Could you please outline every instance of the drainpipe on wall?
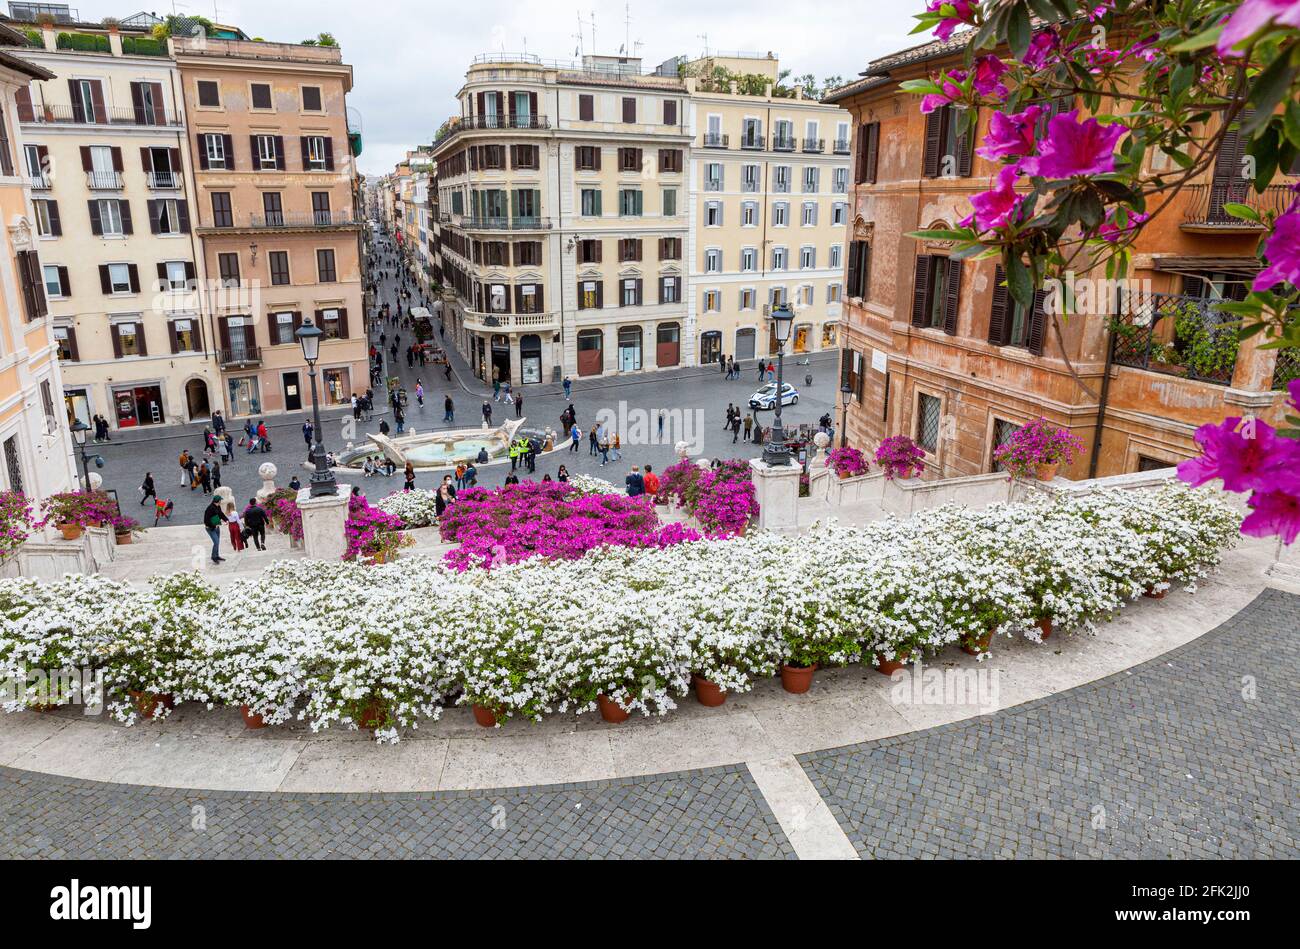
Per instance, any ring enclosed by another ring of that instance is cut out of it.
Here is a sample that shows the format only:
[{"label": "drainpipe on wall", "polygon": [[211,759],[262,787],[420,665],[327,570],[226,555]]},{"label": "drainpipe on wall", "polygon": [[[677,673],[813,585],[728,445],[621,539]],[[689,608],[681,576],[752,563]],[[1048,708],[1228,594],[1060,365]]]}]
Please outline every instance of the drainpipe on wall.
[{"label": "drainpipe on wall", "polygon": [[1114,347],[1114,327],[1108,327],[1106,338],[1106,357],[1101,390],[1099,401],[1095,433],[1090,455],[1088,479],[1095,479],[1097,474],[1106,409],[1107,409]]}]

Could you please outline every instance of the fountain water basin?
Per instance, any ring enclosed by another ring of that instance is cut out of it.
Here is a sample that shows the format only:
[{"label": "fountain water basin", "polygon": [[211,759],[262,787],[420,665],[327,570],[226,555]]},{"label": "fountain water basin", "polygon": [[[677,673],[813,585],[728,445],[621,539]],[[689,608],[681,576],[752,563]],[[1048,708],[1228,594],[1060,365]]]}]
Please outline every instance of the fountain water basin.
[{"label": "fountain water basin", "polygon": [[496,428],[470,428],[392,436],[375,433],[366,435],[367,441],[345,451],[338,456],[338,464],[344,467],[361,468],[366,458],[386,457],[401,469],[409,462],[415,469],[429,469],[446,468],[461,462],[476,461],[481,450],[486,450],[489,459],[494,461],[505,456],[510,443],[517,435],[525,419],[510,420]]}]

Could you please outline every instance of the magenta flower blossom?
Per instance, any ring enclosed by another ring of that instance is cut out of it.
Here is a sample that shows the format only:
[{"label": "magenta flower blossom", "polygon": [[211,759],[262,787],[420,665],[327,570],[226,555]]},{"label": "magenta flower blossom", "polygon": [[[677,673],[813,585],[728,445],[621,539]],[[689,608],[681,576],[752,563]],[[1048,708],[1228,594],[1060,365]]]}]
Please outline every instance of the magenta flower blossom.
[{"label": "magenta flower blossom", "polygon": [[1264,253],[1269,265],[1256,276],[1252,286],[1253,291],[1265,291],[1279,283],[1288,283],[1300,287],[1300,201],[1296,201],[1287,212],[1276,220],[1273,232],[1264,248]]},{"label": "magenta flower blossom", "polygon": [[1117,209],[1113,205],[1107,215],[1106,219],[1098,229],[1097,236],[1101,239],[1111,243],[1115,243],[1149,219],[1149,215],[1144,213],[1129,211],[1127,217],[1127,226],[1121,227],[1117,221]]},{"label": "magenta flower blossom", "polygon": [[928,12],[944,12],[944,8],[948,8],[952,12],[939,22],[935,29],[935,35],[942,41],[947,41],[959,26],[972,24],[974,20],[974,0],[929,0],[927,7]]},{"label": "magenta flower blossom", "polygon": [[1264,538],[1278,536],[1287,545],[1292,544],[1300,534],[1300,495],[1278,491],[1254,493],[1247,503],[1253,511],[1242,521],[1241,530],[1244,535]]},{"label": "magenta flower blossom", "polygon": [[1001,77],[1010,69],[999,57],[990,54],[979,58],[975,63],[973,84],[976,91],[983,96],[1005,99],[1008,94],[1008,89],[1001,81]]},{"label": "magenta flower blossom", "polygon": [[1300,0],[1244,0],[1227,21],[1217,43],[1217,50],[1221,56],[1229,57],[1242,55],[1237,48],[1270,24],[1300,28]]},{"label": "magenta flower blossom", "polygon": [[966,94],[959,84],[965,81],[967,75],[964,70],[953,70],[948,73],[939,77],[937,81],[943,90],[943,94],[930,94],[923,97],[921,103],[921,113],[927,114],[953,102],[962,100]]},{"label": "magenta flower blossom", "polygon": [[1223,479],[1225,490],[1234,492],[1257,491],[1284,491],[1300,495],[1300,442],[1279,436],[1271,426],[1259,419],[1243,424],[1242,418],[1230,417],[1219,425],[1205,424],[1196,431],[1195,440],[1202,450],[1200,457],[1184,461],[1178,465],[1178,477],[1195,487],[1215,478]]},{"label": "magenta flower blossom", "polygon": [[1054,30],[1046,29],[1035,34],[1022,60],[1023,64],[1033,70],[1041,70],[1050,64],[1059,51],[1060,45],[1060,40],[1058,35]]},{"label": "magenta flower blossom", "polygon": [[1129,130],[1119,123],[1106,126],[1091,118],[1079,123],[1077,109],[1053,117],[1048,126],[1047,139],[1042,144],[1039,156],[1033,156],[1022,161],[1020,166],[1023,173],[1055,179],[1111,173],[1115,166],[1114,148]]},{"label": "magenta flower blossom", "polygon": [[1014,190],[1014,185],[1019,173],[1017,166],[1005,166],[997,174],[995,187],[988,191],[974,195],[969,199],[974,210],[972,214],[960,222],[963,227],[969,227],[973,223],[979,232],[1006,226],[1011,222],[1022,199]]},{"label": "magenta flower blossom", "polygon": [[988,132],[984,139],[984,144],[976,153],[993,161],[1006,157],[1021,157],[1030,154],[1034,150],[1036,125],[1043,112],[1043,107],[1034,105],[1019,113],[1011,114],[995,111],[991,115]]}]

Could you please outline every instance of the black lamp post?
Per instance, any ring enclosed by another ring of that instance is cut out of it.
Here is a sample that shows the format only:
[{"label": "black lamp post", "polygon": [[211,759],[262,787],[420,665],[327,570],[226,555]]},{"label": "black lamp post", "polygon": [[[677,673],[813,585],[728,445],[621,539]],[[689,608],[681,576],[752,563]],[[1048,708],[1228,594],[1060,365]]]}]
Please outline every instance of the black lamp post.
[{"label": "black lamp post", "polygon": [[87,435],[93,429],[78,418],[75,423],[69,427],[78,449],[83,470],[84,490],[90,492],[88,464],[86,453],[86,443]]},{"label": "black lamp post", "polygon": [[791,464],[790,452],[785,440],[785,435],[782,424],[783,380],[783,359],[785,346],[790,336],[794,314],[787,304],[782,304],[773,308],[771,315],[774,325],[774,332],[778,347],[777,372],[775,399],[775,414],[770,438],[761,458],[769,466],[787,466]]},{"label": "black lamp post", "polygon": [[847,419],[850,402],[852,394],[852,389],[846,380],[841,387],[841,393],[843,401],[843,407],[841,433],[840,448],[846,447],[847,433]]},{"label": "black lamp post", "polygon": [[301,345],[306,363],[311,386],[314,432],[312,451],[315,463],[315,470],[309,480],[309,497],[333,496],[337,494],[337,484],[328,465],[322,441],[315,367],[319,354],[319,344],[325,333],[310,320],[306,320],[295,334]]}]

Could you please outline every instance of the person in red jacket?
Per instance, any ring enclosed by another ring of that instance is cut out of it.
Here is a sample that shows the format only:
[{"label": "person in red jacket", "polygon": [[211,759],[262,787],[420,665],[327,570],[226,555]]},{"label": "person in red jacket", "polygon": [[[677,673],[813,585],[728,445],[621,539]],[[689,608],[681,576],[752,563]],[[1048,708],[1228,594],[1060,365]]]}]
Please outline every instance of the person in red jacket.
[{"label": "person in red jacket", "polygon": [[654,497],[658,494],[660,487],[660,481],[657,475],[654,474],[650,465],[646,465],[643,477],[644,490],[646,494]]}]

